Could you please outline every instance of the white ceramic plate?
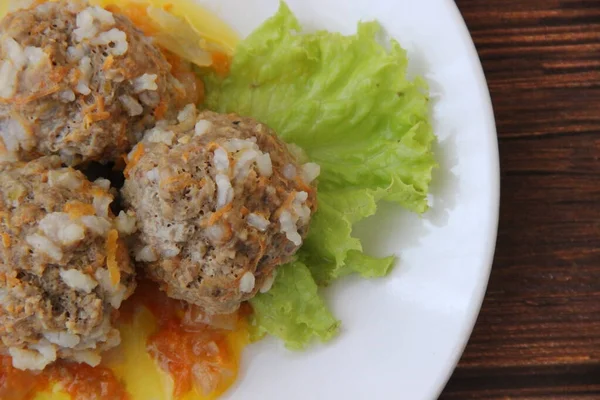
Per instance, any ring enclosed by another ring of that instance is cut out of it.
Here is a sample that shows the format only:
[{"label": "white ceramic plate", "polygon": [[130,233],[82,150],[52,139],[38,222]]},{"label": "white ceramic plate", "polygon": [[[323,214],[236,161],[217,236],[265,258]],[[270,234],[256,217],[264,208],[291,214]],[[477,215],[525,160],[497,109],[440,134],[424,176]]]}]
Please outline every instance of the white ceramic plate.
[{"label": "white ceramic plate", "polygon": [[[335,313],[343,322],[343,329],[338,339],[326,345],[317,345],[303,353],[290,352],[274,339],[268,339],[249,347],[244,356],[242,372],[237,385],[226,395],[226,399],[262,400],[371,399],[431,400],[437,398],[462,352],[475,322],[486,287],[495,245],[499,200],[499,172],[496,133],[488,90],[475,49],[462,19],[452,0],[288,0],[289,5],[308,29],[326,29],[353,34],[357,21],[376,19],[409,51],[411,73],[423,74],[430,82],[433,98],[432,117],[439,142],[436,151],[441,167],[435,174],[432,190],[431,210],[422,218],[391,206],[382,207],[381,212],[360,226],[357,234],[364,238],[365,249],[376,255],[398,254],[400,262],[389,278],[377,280],[345,279],[326,290],[326,296]],[[245,36],[277,10],[279,0],[199,0]]]}]

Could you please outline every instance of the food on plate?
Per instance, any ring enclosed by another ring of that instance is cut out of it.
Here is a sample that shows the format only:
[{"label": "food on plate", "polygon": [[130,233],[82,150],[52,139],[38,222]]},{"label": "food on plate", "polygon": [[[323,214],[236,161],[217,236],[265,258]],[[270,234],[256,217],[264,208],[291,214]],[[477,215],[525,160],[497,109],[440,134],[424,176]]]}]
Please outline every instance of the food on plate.
[{"label": "food on plate", "polygon": [[[349,36],[323,31],[306,33],[284,2],[277,13],[241,42],[219,19],[197,7],[193,0],[127,0],[53,1],[35,0],[29,8],[8,15],[0,24],[0,72],[9,78],[0,83],[0,199],[1,258],[0,399],[8,393],[18,400],[36,398],[45,400],[116,399],[203,400],[216,398],[235,382],[243,347],[267,334],[279,337],[289,349],[303,349],[316,340],[327,341],[338,335],[340,324],[321,295],[321,288],[350,273],[369,278],[386,276],[396,258],[371,256],[352,234],[356,223],[374,214],[384,200],[418,213],[426,212],[431,171],[437,166],[431,149],[435,139],[429,120],[428,87],[422,78],[407,79],[407,53],[393,40],[382,43],[381,28],[376,22],[359,23],[357,33]],[[60,163],[88,170],[92,160],[107,164],[92,174],[118,179],[89,182],[78,172]],[[136,292],[125,301],[134,289],[133,263],[139,272]],[[96,367],[101,352],[118,344],[122,340]]]},{"label": "food on plate", "polygon": [[197,100],[197,96],[171,74],[171,67],[162,52],[125,17],[81,1],[62,1],[37,4],[30,8],[16,11],[6,16],[0,25],[0,148],[0,160],[31,160],[41,155],[58,154],[67,165],[75,165],[91,161],[111,162],[128,150],[143,130],[160,118],[173,117],[176,108]]},{"label": "food on plate", "polygon": [[109,181],[103,180],[90,183],[82,173],[69,168],[62,168],[59,157],[46,157],[30,162],[0,164],[0,234],[2,241],[0,248],[0,331],[1,347],[11,355],[14,367],[21,369],[41,370],[57,359],[73,360],[95,366],[100,363],[100,353],[120,344],[119,331],[113,327],[115,312],[135,288],[134,271],[122,238],[135,230],[135,219],[123,213],[116,218],[109,209],[114,196],[108,191]]},{"label": "food on plate", "polygon": [[145,262],[145,269],[151,278],[161,283],[169,296],[200,306],[209,313],[224,314],[234,312],[241,303],[261,291],[267,291],[274,280],[276,267],[291,260],[307,234],[311,215],[316,210],[316,188],[314,184],[320,168],[314,163],[301,164],[270,128],[252,119],[203,111],[198,116],[194,105],[189,105],[182,110],[177,121],[163,121],[145,133],[144,138],[128,155],[127,176],[122,192],[125,204],[137,215],[139,226],[133,251],[137,261]]},{"label": "food on plate", "polygon": [[418,213],[426,212],[428,191],[433,169],[436,165],[432,149],[435,138],[429,119],[429,102],[427,85],[421,78],[407,79],[408,60],[405,52],[395,40],[380,44],[381,26],[375,22],[359,23],[357,33],[349,36],[323,31],[303,34],[301,25],[286,5],[282,3],[279,12],[241,42],[236,49],[229,73],[225,78],[213,73],[206,76],[206,107],[217,112],[234,112],[257,119],[273,128],[282,140],[301,147],[309,160],[321,167],[318,185],[318,210],[311,219],[309,234],[297,254],[297,261],[280,268],[272,289],[251,299],[254,334],[257,338],[266,333],[280,337],[291,348],[305,348],[315,339],[326,341],[337,335],[339,323],[319,295],[317,286],[325,286],[335,279],[353,273],[369,278],[385,276],[394,263],[394,257],[377,258],[364,253],[360,240],[352,236],[353,225],[375,213],[379,202],[388,201]]}]

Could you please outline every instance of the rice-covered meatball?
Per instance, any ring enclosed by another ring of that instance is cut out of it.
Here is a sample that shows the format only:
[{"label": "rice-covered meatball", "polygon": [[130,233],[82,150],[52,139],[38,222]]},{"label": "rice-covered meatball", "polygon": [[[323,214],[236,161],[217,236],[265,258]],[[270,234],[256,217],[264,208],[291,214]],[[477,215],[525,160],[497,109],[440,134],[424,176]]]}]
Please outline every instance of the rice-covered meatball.
[{"label": "rice-covered meatball", "polygon": [[170,72],[171,67],[161,52],[126,17],[83,2],[62,0],[57,2],[50,2],[8,14],[0,24],[0,152],[0,160],[30,160],[42,155],[58,154],[69,166],[88,161],[110,161],[129,151],[136,138],[158,118],[168,117],[177,109],[191,101],[189,92]]},{"label": "rice-covered meatball", "polygon": [[143,140],[129,153],[126,180],[122,193],[125,203],[136,213],[139,229],[133,249],[136,260],[145,263],[147,274],[160,283],[169,296],[201,306],[209,313],[223,314],[235,311],[242,301],[249,299],[259,291],[269,290],[277,266],[290,260],[307,233],[311,216],[316,208],[316,190],[312,183],[318,174],[318,165],[309,163],[302,165],[270,128],[254,120],[233,115],[221,115],[206,111],[196,115],[196,109],[190,105],[179,114],[179,124],[160,123],[146,133]]},{"label": "rice-covered meatball", "polygon": [[115,219],[109,208],[114,197],[108,192],[109,182],[101,179],[91,184],[82,173],[69,168],[61,168],[60,158],[53,156],[26,163],[0,163],[0,351],[11,355],[15,367],[22,369],[40,369],[57,359],[68,359],[95,365],[101,360],[99,353],[120,343],[119,332],[111,326],[122,301],[130,295],[135,287],[134,272],[122,237],[135,229],[135,219],[123,213]]}]

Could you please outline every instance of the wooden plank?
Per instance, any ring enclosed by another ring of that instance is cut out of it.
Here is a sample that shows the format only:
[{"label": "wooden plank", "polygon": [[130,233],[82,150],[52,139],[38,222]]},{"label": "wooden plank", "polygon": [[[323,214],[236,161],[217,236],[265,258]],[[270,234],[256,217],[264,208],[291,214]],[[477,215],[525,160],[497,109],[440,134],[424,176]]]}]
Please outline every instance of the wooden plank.
[{"label": "wooden plank", "polygon": [[502,204],[497,253],[487,295],[475,330],[457,370],[440,398],[447,400],[487,399],[575,400],[600,399],[600,0],[456,0],[475,41],[487,76],[496,114],[501,154],[502,180]]}]

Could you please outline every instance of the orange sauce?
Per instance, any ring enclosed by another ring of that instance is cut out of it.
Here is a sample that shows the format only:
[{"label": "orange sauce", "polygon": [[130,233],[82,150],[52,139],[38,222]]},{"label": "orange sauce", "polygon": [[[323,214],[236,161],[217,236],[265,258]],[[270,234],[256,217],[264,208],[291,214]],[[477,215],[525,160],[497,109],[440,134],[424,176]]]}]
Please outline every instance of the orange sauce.
[{"label": "orange sauce", "polygon": [[49,373],[51,382],[56,382],[60,383],[64,391],[71,396],[71,400],[105,399],[110,400],[128,400],[129,397],[125,390],[123,383],[118,380],[110,369],[100,366],[96,367],[92,367],[86,364],[66,363],[59,363],[51,367]]},{"label": "orange sauce", "polygon": [[213,63],[212,68],[221,76],[226,76],[230,73],[231,61],[232,61],[230,56],[224,53],[220,52],[215,52],[211,54]]},{"label": "orange sauce", "polygon": [[35,374],[31,372],[18,370],[12,366],[12,359],[8,356],[0,356],[0,399],[7,400],[31,400],[38,392],[46,389],[49,384],[46,374]]},{"label": "orange sauce", "polygon": [[[241,350],[247,343],[247,318],[251,311],[249,305],[243,305],[237,313],[225,316],[211,317],[211,326],[205,324],[206,317],[199,308],[167,297],[152,281],[141,280],[135,293],[121,308],[117,324],[128,324],[142,308],[149,310],[155,319],[156,329],[147,339],[146,351],[160,368],[171,376],[173,383],[172,399],[179,400],[197,398],[194,393],[212,399],[226,391],[236,379],[239,367]],[[39,393],[51,391],[57,384],[73,400],[136,400],[127,393],[126,386],[109,367],[102,365],[96,367],[63,361],[56,362],[41,372],[19,370],[13,367],[10,356],[0,356],[0,400],[34,400]],[[238,336],[241,331],[244,338],[241,344]],[[111,352],[120,353],[118,348]]]},{"label": "orange sauce", "polygon": [[91,399],[108,400],[128,400],[129,398],[122,383],[115,376],[111,370],[100,366],[94,368],[84,364],[80,364],[64,362],[57,362],[47,368],[42,372],[22,371],[13,367],[11,358],[7,356],[0,356],[0,400],[32,400],[38,393],[49,389],[53,384],[59,384],[65,393],[69,394],[72,400],[87,400]]},{"label": "orange sauce", "polygon": [[213,317],[214,326],[209,326],[204,323],[206,317],[198,307],[167,297],[162,291],[158,291],[157,284],[142,279],[131,300],[127,302],[121,312],[121,318],[125,321],[130,320],[141,305],[152,313],[156,321],[157,329],[147,340],[147,350],[160,367],[172,377],[174,385],[173,392],[174,399],[180,399],[193,390],[205,395],[224,392],[234,381],[239,367],[239,356],[229,341],[229,337],[232,332],[246,329],[247,317],[250,312],[249,307],[243,306],[239,312],[232,315]]}]

